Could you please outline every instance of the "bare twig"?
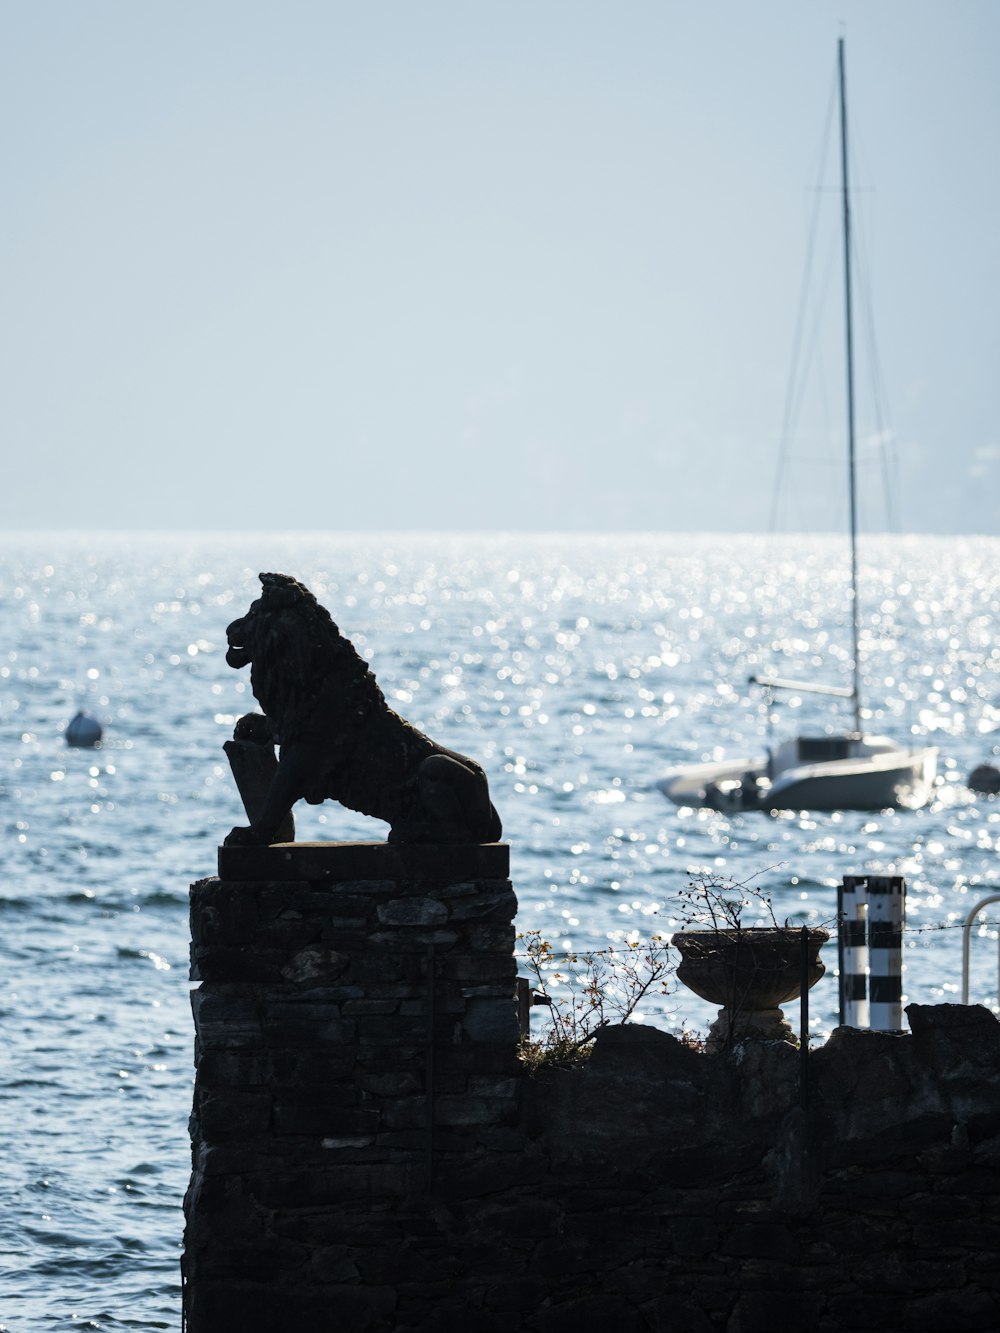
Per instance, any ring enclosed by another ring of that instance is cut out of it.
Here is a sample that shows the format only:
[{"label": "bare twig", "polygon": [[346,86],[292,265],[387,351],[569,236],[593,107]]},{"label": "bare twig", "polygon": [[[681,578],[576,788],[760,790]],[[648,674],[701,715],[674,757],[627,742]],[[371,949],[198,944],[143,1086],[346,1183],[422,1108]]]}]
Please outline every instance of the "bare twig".
[{"label": "bare twig", "polygon": [[665,938],[656,934],[647,943],[631,942],[621,947],[580,954],[555,955],[551,945],[537,930],[519,934],[532,983],[549,1001],[549,1026],[541,1038],[522,1040],[522,1057],[531,1068],[543,1063],[571,1063],[581,1058],[602,1027],[627,1022],[649,993],[668,994],[674,967]]}]

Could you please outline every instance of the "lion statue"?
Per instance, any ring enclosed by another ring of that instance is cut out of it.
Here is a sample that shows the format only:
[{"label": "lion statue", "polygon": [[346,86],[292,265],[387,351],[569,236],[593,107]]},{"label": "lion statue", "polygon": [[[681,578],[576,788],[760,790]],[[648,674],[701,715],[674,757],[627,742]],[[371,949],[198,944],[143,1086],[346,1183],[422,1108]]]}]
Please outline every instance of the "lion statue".
[{"label": "lion statue", "polygon": [[332,798],[351,809],[390,823],[390,843],[476,843],[497,841],[502,825],[492,804],[484,771],[474,760],[436,744],[389,707],[368,666],[311,592],[298,581],[284,574],[261,573],[262,593],[244,616],[227,626],[227,664],[236,669],[251,665],[251,689],[270,725],[268,738],[280,747],[271,782],[248,827],[235,827],[225,840],[226,845],[266,845],[274,841],[295,802],[302,798],[315,805]]}]

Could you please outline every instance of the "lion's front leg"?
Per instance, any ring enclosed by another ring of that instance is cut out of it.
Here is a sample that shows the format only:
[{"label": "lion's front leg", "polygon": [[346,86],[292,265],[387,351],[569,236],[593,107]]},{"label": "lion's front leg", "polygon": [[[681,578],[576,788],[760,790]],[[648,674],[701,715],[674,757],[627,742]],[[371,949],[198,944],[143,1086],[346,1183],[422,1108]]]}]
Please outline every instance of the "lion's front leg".
[{"label": "lion's front leg", "polygon": [[[248,818],[252,823],[258,816],[268,795],[278,767],[273,730],[269,719],[264,714],[254,713],[243,717],[237,722],[232,739],[226,742],[223,748],[227,756]],[[295,840],[294,820],[290,811],[281,822],[274,839],[281,842],[291,842]],[[241,836],[250,839],[248,827]]]},{"label": "lion's front leg", "polygon": [[280,747],[278,764],[272,782],[258,814],[248,827],[235,827],[225,839],[225,846],[267,845],[276,840],[276,834],[295,803],[312,789],[321,770],[323,754],[322,747],[314,744],[298,743]]}]

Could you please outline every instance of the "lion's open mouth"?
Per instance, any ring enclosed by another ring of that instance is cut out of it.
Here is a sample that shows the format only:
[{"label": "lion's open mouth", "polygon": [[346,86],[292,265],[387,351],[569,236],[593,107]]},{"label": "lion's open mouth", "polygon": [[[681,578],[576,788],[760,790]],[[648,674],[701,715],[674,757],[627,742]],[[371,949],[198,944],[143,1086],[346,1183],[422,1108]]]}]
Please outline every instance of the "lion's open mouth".
[{"label": "lion's open mouth", "polygon": [[232,622],[227,628],[226,633],[228,645],[226,660],[228,665],[235,668],[241,668],[252,661],[252,654],[245,642],[245,617]]}]

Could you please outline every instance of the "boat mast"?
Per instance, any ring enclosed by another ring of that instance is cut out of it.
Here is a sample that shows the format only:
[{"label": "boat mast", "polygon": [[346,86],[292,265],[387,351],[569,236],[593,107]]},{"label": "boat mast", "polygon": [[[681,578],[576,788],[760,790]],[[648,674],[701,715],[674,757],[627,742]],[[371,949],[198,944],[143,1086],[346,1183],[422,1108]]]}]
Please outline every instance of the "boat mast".
[{"label": "boat mast", "polygon": [[847,418],[851,563],[851,588],[854,726],[858,734],[862,732],[860,696],[858,572],[857,567],[857,493],[856,482],[854,381],[852,314],[851,244],[850,216],[844,39],[840,37],[838,43],[842,194],[845,303]]}]

